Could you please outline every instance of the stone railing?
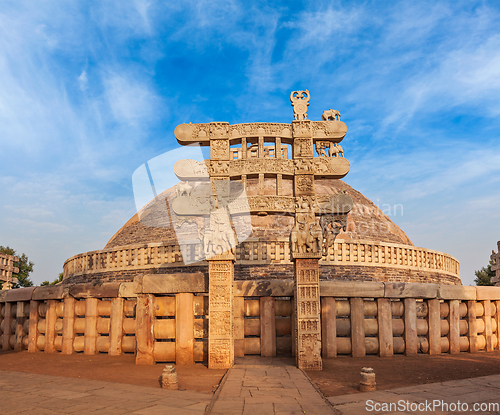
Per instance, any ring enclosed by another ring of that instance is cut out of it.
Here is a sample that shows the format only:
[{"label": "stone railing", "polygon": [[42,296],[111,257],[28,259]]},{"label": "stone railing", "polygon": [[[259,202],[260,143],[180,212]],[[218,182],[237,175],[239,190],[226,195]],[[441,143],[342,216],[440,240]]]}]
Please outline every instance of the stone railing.
[{"label": "stone railing", "polygon": [[[460,278],[459,262],[451,256],[440,252],[406,245],[358,240],[345,240],[339,239],[320,262],[321,265],[336,265],[392,268],[445,274]],[[172,266],[183,266],[183,260],[182,251],[188,255],[190,264],[201,259],[202,247],[200,243],[183,246],[158,243],[136,245],[89,252],[73,256],[66,261],[63,268],[64,276],[121,271],[147,269]],[[288,238],[278,238],[274,240],[261,240],[257,238],[249,238],[236,247],[236,264],[250,265],[255,264],[291,264],[290,246]]]},{"label": "stone railing", "polygon": [[[67,354],[82,352],[86,354],[105,353],[112,355],[135,353],[137,364],[153,364],[157,362],[174,362],[184,364],[207,360],[208,344],[208,277],[201,273],[188,274],[142,275],[136,277],[131,283],[82,284],[24,288],[0,292],[0,346],[3,351],[27,349],[31,352],[60,353]],[[367,355],[390,356],[394,354],[413,355],[489,351],[500,349],[500,287],[473,287],[427,284],[320,281],[322,349],[323,359],[345,354],[355,357]],[[271,280],[267,281],[235,281],[233,286],[234,304],[234,356],[254,355],[271,356],[294,353],[293,284],[293,280]]]}]

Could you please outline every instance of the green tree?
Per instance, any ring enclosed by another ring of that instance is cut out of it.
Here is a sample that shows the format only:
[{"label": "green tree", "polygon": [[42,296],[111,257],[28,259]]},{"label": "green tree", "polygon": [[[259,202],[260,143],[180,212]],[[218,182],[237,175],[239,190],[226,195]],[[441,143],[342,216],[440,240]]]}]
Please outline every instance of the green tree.
[{"label": "green tree", "polygon": [[487,267],[483,267],[479,270],[475,271],[476,278],[474,280],[477,286],[491,286],[495,285],[491,282],[491,277],[495,277],[495,271],[491,270],[492,261],[491,260],[489,264]]},{"label": "green tree", "polygon": [[62,282],[63,278],[63,274],[62,271],[54,281],[50,282],[47,280],[43,281],[41,284],[41,286],[44,286],[55,285],[61,282]]},{"label": "green tree", "polygon": [[30,280],[29,275],[33,271],[34,263],[28,259],[28,257],[23,253],[22,255],[18,255],[16,251],[8,246],[5,247],[0,245],[0,252],[9,255],[17,256],[20,260],[13,265],[19,268],[19,272],[12,276],[17,278],[18,282],[12,285],[12,288],[29,287],[33,286],[33,282]]}]

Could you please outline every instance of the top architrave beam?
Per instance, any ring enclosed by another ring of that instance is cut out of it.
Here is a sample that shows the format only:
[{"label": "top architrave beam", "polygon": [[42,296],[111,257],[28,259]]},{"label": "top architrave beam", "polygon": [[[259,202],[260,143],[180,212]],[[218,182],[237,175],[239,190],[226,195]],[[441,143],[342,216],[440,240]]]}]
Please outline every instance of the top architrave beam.
[{"label": "top architrave beam", "polygon": [[[292,139],[292,125],[283,123],[246,123],[229,125],[228,123],[216,122],[213,123],[183,124],[178,125],[174,131],[175,136],[180,145],[187,145],[197,143],[201,145],[210,145],[210,139],[236,139],[246,137],[280,137],[286,139]],[[317,139],[326,140],[337,143],[341,142],[347,132],[347,127],[345,123],[341,121],[310,121],[311,135],[313,139]],[[227,133],[222,135],[210,127],[222,124],[228,126]]]}]

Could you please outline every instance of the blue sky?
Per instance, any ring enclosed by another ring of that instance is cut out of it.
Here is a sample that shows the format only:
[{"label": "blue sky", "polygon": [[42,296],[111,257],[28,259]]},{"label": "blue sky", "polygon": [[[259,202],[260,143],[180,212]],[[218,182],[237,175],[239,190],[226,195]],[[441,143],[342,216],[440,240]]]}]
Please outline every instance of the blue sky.
[{"label": "blue sky", "polygon": [[472,284],[474,271],[486,265],[500,235],[500,6],[495,2],[453,1],[250,2],[228,1],[41,1],[36,3],[16,0],[0,3],[0,242],[28,255],[35,262],[34,283],[56,278],[65,260],[75,254],[103,248],[108,239],[135,213],[132,173],[147,160],[178,147],[172,131],[182,122],[291,122],[292,114],[289,99],[290,90],[310,89],[309,119],[319,120],[324,109],[338,108],[349,129],[342,145],[352,167],[345,181],[382,207],[402,204],[404,209],[390,215],[416,245],[448,253],[460,260],[463,284]]}]

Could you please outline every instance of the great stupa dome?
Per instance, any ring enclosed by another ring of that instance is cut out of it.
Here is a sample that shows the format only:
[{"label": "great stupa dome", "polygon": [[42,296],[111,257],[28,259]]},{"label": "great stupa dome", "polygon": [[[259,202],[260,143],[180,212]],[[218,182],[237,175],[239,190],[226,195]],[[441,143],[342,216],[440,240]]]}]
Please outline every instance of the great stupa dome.
[{"label": "great stupa dome", "polygon": [[[437,252],[415,247],[406,234],[381,211],[373,202],[340,179],[320,179],[315,182],[317,195],[332,195],[345,191],[353,200],[353,207],[348,216],[347,228],[338,235],[335,244],[338,256],[331,255],[320,260],[320,278],[331,280],[355,280],[405,282],[423,282],[447,284],[460,284],[458,262],[451,256]],[[178,245],[176,231],[171,221],[173,213],[166,201],[175,196],[175,189],[171,187],[147,205],[112,236],[102,251],[96,251],[78,255],[68,260],[65,265],[65,282],[120,281],[131,281],[137,275],[148,273],[190,272],[201,271],[208,275],[207,261],[195,262],[185,266]],[[289,258],[284,258],[294,220],[293,216],[285,214],[263,214],[251,213],[252,230],[249,237],[237,250],[235,269],[235,279],[291,279],[293,275],[293,265]],[[248,179],[247,184],[247,196],[258,194],[258,179]],[[180,226],[196,239],[199,224],[185,223]],[[292,194],[292,181],[283,179],[283,195]],[[170,263],[164,260],[150,261],[153,255],[167,258],[170,253]],[[70,273],[70,266],[80,260],[81,268]],[[267,192],[274,192],[271,180],[265,179]],[[276,246],[282,251],[280,260],[276,259]],[[259,253],[258,245],[265,243],[265,252]],[[112,262],[118,262],[121,266],[106,266]],[[83,261],[87,261],[87,270],[83,269]],[[268,244],[271,248],[271,255],[268,255]]]}]

